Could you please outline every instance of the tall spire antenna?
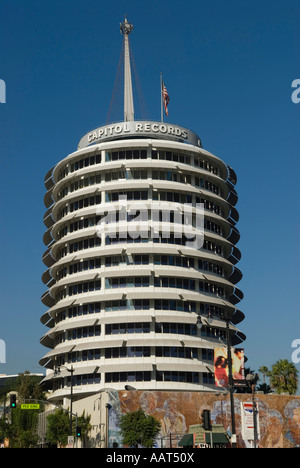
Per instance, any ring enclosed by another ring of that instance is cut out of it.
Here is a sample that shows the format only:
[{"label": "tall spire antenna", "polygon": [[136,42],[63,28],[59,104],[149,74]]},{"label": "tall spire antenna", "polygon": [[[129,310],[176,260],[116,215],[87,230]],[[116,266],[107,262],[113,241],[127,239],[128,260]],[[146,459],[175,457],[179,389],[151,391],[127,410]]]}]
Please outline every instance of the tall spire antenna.
[{"label": "tall spire antenna", "polygon": [[131,67],[130,63],[129,40],[129,35],[133,30],[133,25],[128,22],[126,16],[124,22],[120,23],[120,29],[121,33],[124,37],[124,121],[134,121],[134,116],[133,93],[132,86]]}]

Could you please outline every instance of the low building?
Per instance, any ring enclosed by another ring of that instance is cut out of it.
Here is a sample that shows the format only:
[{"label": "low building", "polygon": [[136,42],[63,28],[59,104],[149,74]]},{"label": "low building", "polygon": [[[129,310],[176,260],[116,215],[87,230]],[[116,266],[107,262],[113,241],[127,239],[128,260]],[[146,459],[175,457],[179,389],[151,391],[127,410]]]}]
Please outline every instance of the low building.
[{"label": "low building", "polygon": [[185,447],[202,448],[225,448],[230,445],[230,441],[227,433],[224,429],[223,425],[218,424],[212,425],[212,431],[205,431],[203,427],[199,424],[189,426],[189,430],[188,434],[184,435],[178,444],[178,447],[187,448]]}]

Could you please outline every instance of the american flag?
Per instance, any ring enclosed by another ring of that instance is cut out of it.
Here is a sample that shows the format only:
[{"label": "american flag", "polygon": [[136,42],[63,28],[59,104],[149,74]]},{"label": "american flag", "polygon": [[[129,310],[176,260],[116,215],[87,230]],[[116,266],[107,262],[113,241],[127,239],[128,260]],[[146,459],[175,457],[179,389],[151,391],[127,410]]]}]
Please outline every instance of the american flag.
[{"label": "american flag", "polygon": [[170,101],[170,99],[166,88],[162,80],[162,95],[164,107],[166,115],[168,116],[168,105]]}]

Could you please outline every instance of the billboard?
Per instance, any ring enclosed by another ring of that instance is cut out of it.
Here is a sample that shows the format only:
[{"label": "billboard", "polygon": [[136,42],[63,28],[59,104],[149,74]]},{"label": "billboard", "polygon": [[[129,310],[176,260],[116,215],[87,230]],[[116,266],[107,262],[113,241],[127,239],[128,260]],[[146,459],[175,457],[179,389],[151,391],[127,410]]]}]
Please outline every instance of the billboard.
[{"label": "billboard", "polygon": [[[218,387],[229,387],[229,372],[227,352],[227,348],[223,347],[218,347],[214,349],[214,365],[215,385]],[[231,352],[232,362],[232,372],[233,380],[239,381],[245,379],[244,370],[244,349],[238,348],[232,348]]]}]

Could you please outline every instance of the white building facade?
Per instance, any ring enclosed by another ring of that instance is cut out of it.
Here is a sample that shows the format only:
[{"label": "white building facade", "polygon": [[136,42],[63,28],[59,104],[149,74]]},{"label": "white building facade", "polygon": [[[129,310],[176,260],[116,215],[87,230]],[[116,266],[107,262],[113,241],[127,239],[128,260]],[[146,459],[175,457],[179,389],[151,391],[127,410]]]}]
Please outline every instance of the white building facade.
[{"label": "white building facade", "polygon": [[[43,260],[47,268],[42,280],[49,288],[41,300],[48,308],[41,321],[50,328],[40,342],[51,349],[40,362],[50,370],[48,377],[56,396],[69,394],[70,376],[67,371],[56,376],[55,369],[73,365],[74,370],[74,393],[79,386],[80,394],[93,392],[106,386],[118,389],[129,383],[139,389],[210,390],[213,386],[213,349],[226,341],[226,318],[230,318],[234,345],[242,335],[235,327],[244,316],[236,307],[243,295],[236,285],[242,275],[236,265],[241,255],[236,245],[240,235],[235,226],[238,216],[236,209],[235,173],[221,160],[203,149],[198,136],[180,127],[155,122],[133,123],[126,136],[110,131],[111,125],[87,134],[87,141],[100,134],[100,140],[69,155],[47,174],[45,204],[48,209],[43,220],[47,228],[44,239],[47,248]],[[199,145],[190,144],[189,137]]]}]

